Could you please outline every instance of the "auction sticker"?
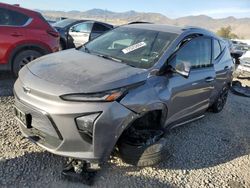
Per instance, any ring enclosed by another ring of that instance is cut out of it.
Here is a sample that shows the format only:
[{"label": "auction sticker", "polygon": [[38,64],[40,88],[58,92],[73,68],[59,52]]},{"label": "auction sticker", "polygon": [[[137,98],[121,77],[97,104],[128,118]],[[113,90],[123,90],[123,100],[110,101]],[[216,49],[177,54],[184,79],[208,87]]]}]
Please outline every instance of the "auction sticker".
[{"label": "auction sticker", "polygon": [[126,48],[121,51],[125,54],[126,54],[136,50],[145,46],[146,46],[146,43],[145,42],[141,42],[136,44],[135,44]]}]

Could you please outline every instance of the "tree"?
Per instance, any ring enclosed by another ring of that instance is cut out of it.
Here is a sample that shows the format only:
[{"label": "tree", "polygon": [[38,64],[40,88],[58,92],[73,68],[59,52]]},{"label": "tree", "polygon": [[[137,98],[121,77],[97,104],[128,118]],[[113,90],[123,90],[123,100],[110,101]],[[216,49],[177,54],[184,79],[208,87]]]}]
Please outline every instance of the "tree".
[{"label": "tree", "polygon": [[222,36],[220,37],[232,39],[234,38],[236,38],[234,39],[239,38],[235,33],[232,33],[232,29],[231,26],[227,26],[229,27],[223,27],[221,28],[217,31],[217,35]]}]

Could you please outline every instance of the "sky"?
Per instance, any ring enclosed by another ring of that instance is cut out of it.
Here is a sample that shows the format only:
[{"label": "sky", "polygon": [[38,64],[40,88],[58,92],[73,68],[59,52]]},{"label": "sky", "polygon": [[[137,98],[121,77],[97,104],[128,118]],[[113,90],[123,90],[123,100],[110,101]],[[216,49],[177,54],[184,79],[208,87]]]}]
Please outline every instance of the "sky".
[{"label": "sky", "polygon": [[91,9],[96,8],[104,9],[116,12],[123,12],[132,10],[142,12],[152,12],[161,13],[167,17],[174,18],[192,15],[206,15],[210,16],[214,18],[222,18],[226,17],[231,16],[238,18],[250,17],[250,0],[69,0],[5,0],[0,0],[1,2],[13,4],[19,4],[23,7],[32,9],[49,10],[56,10],[69,11],[73,10],[84,11]]}]

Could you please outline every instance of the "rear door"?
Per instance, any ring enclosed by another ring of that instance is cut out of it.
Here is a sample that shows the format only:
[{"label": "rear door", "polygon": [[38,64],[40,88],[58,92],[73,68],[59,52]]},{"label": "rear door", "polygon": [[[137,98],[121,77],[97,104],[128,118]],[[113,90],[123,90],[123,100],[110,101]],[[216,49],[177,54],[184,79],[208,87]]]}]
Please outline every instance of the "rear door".
[{"label": "rear door", "polygon": [[93,23],[91,22],[85,22],[83,23],[77,24],[70,28],[69,33],[69,37],[72,38],[74,44],[76,48],[81,46],[85,44],[85,43],[89,41],[90,37],[91,29],[92,31]]},{"label": "rear door", "polygon": [[184,78],[184,77],[176,73],[174,73],[169,77],[168,88],[171,94],[171,99],[168,105],[168,117],[167,124],[178,123],[189,119],[193,117],[198,116],[205,112],[209,105],[210,98],[214,87],[215,71],[211,60],[212,56],[211,47],[212,42],[210,38],[206,37],[196,37],[182,46],[177,53],[175,58],[176,63],[183,61],[190,62],[192,67],[188,78]]},{"label": "rear door", "polygon": [[20,41],[24,40],[26,34],[25,29],[23,29],[31,20],[29,17],[21,13],[7,9],[3,8],[0,8],[0,62],[1,64],[6,63],[6,58],[7,58],[9,54],[11,49],[15,47],[16,44]]},{"label": "rear door", "polygon": [[219,92],[221,92],[222,88],[227,84],[231,82],[233,69],[233,61],[228,48],[225,42],[215,39],[213,39],[213,62],[216,74],[215,86],[215,90],[213,92],[213,100],[215,100],[218,95]]}]

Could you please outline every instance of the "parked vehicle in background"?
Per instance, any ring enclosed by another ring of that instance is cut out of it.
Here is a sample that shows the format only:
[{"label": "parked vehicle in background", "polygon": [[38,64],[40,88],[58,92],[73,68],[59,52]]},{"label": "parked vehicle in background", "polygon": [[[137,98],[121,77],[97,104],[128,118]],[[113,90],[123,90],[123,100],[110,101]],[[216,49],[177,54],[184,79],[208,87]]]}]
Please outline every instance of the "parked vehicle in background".
[{"label": "parked vehicle in background", "polygon": [[45,20],[51,25],[52,25],[56,23],[56,21],[52,20]]},{"label": "parked vehicle in background", "polygon": [[250,77],[250,50],[249,50],[243,54],[240,58],[240,63],[237,67],[236,65],[236,71],[235,69],[234,76],[236,77],[243,76]]},{"label": "parked vehicle in background", "polygon": [[246,43],[241,42],[239,41],[235,41],[228,39],[224,38],[223,40],[225,41],[230,51],[231,55],[235,60],[236,65],[237,64],[240,64],[240,58],[248,51],[249,47],[250,46]]},{"label": "parked vehicle in background", "polygon": [[235,72],[234,73],[234,77],[236,77],[236,78],[240,76],[243,76],[250,77],[250,62],[241,62],[236,68]]},{"label": "parked vehicle in background", "polygon": [[244,52],[248,51],[249,47],[248,44],[243,42],[232,40],[233,46],[235,50],[240,50]]},{"label": "parked vehicle in background", "polygon": [[[15,111],[20,124],[20,128],[25,136],[30,138],[40,146],[55,154],[83,160],[87,164],[87,168],[94,169],[107,160],[114,149],[118,148],[121,158],[126,162],[134,165],[143,166],[153,165],[165,158],[166,151],[165,144],[167,139],[163,137],[164,131],[198,119],[209,109],[216,113],[222,110],[226,102],[229,88],[232,80],[233,64],[228,48],[222,40],[214,34],[206,30],[192,27],[181,28],[172,26],[152,24],[130,24],[116,28],[91,41],[81,48],[63,51],[34,61],[23,68],[20,73],[14,87],[15,95]],[[49,66],[52,61],[54,66]]]},{"label": "parked vehicle in background", "polygon": [[245,51],[247,52],[243,54],[240,59],[242,63],[243,62],[247,62],[250,63],[250,50],[247,50],[249,51]]},{"label": "parked vehicle in background", "polygon": [[6,70],[11,71],[17,76],[20,69],[25,65],[31,61],[43,55],[54,52],[58,51],[59,47],[59,34],[54,28],[50,26],[40,13],[9,4],[0,3],[0,66],[0,70]]},{"label": "parked vehicle in background", "polygon": [[109,24],[101,22],[96,21],[82,20],[69,19],[65,19],[60,21],[53,24],[53,25],[57,30],[60,34],[60,49],[62,50],[72,48],[76,48],[81,46],[87,42],[99,36],[104,33],[113,28],[113,26]]}]

